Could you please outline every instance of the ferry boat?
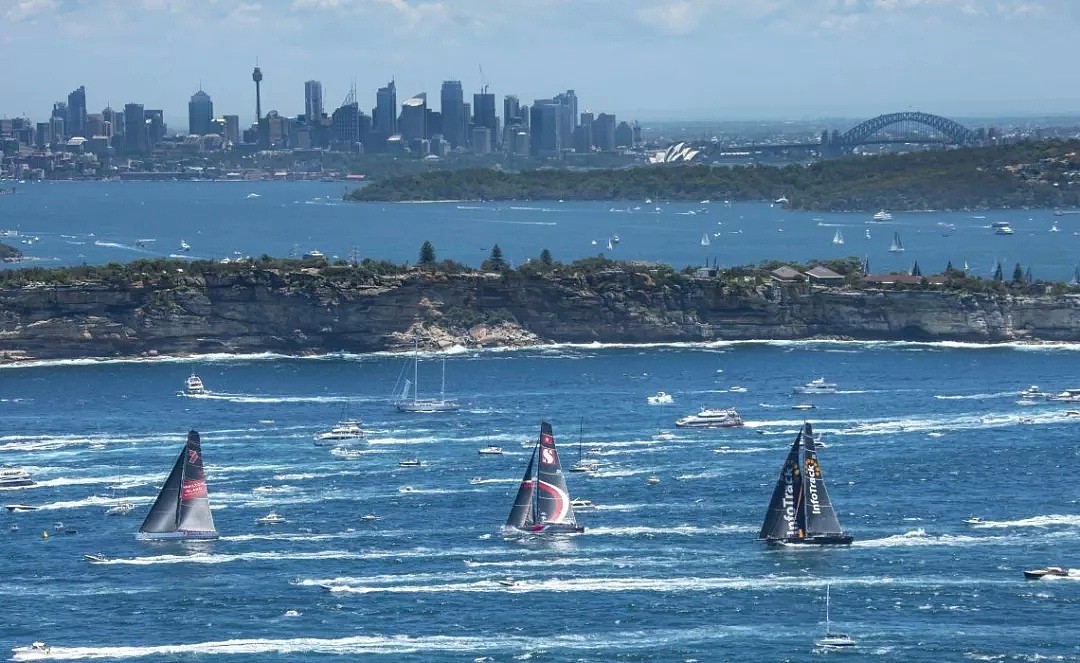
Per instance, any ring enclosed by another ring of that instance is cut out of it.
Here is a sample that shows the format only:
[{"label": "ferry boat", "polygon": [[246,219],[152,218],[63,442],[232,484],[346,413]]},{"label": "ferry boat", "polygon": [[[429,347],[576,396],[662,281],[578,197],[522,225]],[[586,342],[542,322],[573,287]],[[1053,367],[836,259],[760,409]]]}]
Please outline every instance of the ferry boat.
[{"label": "ferry boat", "polygon": [[0,468],[0,488],[30,486],[35,484],[28,472],[20,468]]},{"label": "ferry boat", "polygon": [[704,429],[742,427],[744,423],[736,409],[712,409],[702,408],[699,413],[681,418],[675,422],[677,428],[700,428]]},{"label": "ferry boat", "polygon": [[1010,226],[1009,222],[1005,221],[1000,221],[992,223],[995,234],[1000,235],[1013,235],[1014,231]]},{"label": "ferry boat", "polygon": [[876,213],[872,216],[872,220],[876,222],[883,222],[892,220],[893,216],[883,208]]},{"label": "ferry boat", "polygon": [[826,382],[824,378],[819,378],[809,382],[804,385],[795,387],[792,393],[803,394],[832,394],[836,393],[836,383],[832,383]]}]

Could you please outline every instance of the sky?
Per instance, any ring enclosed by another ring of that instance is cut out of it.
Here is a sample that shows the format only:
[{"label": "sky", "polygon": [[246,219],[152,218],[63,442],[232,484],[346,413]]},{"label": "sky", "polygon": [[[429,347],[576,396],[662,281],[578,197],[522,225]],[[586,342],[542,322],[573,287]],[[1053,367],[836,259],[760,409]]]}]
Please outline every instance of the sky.
[{"label": "sky", "polygon": [[255,117],[252,67],[258,62],[263,72],[262,108],[293,116],[304,111],[304,80],[321,80],[328,113],[341,103],[354,81],[361,106],[371,112],[377,87],[395,78],[400,102],[423,90],[436,110],[442,80],[461,79],[468,99],[485,84],[498,96],[516,94],[526,103],[569,89],[577,90],[580,110],[615,113],[619,119],[709,121],[830,117],[867,118],[886,112],[917,110],[949,116],[1080,114],[1080,76],[1076,48],[1080,33],[1080,0],[0,0],[0,57],[4,78],[0,93],[0,117],[48,118],[53,103],[84,84],[90,113],[134,101],[163,110],[171,128],[186,123],[187,101],[201,87],[213,98],[215,115],[238,114],[246,127]]}]

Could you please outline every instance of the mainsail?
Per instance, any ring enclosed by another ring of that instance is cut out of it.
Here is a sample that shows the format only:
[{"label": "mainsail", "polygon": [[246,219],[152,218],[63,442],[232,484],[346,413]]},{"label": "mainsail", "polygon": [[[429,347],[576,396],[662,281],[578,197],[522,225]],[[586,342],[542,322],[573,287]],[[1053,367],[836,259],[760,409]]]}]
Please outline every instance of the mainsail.
[{"label": "mainsail", "polygon": [[186,445],[177,458],[167,479],[138,533],[137,538],[143,540],[193,538],[207,539],[218,538],[209,505],[199,434],[192,429],[188,434]]},{"label": "mainsail", "polygon": [[801,430],[792,445],[786,460],[782,468],[767,511],[766,517],[759,535],[759,539],[783,539],[796,536],[796,533],[804,528],[803,511],[799,508],[802,494],[801,487],[802,480],[799,459],[802,436]]},{"label": "mainsail", "polygon": [[817,459],[814,436],[810,424],[806,422],[803,434],[804,458],[803,496],[805,516],[805,528],[810,535],[833,535],[842,533],[842,529],[828,495],[820,466]]}]

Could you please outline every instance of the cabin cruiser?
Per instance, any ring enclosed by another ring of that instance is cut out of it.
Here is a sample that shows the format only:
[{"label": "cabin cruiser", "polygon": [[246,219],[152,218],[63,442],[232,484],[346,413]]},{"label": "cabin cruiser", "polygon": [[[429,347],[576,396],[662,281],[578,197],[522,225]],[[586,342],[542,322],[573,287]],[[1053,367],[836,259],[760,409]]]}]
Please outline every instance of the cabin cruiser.
[{"label": "cabin cruiser", "polygon": [[658,391],[655,395],[647,396],[647,403],[650,405],[661,405],[673,403],[673,397],[669,394],[663,391]]},{"label": "cabin cruiser", "polygon": [[13,487],[30,486],[35,484],[28,472],[20,468],[0,468],[0,487],[4,488]]},{"label": "cabin cruiser", "polygon": [[655,434],[651,436],[654,441],[670,441],[676,439],[675,435],[669,431],[664,430],[660,430]]},{"label": "cabin cruiser", "polygon": [[510,577],[509,577],[498,580],[498,584],[507,587],[512,587],[516,585],[517,581]]},{"label": "cabin cruiser", "polygon": [[109,508],[105,512],[105,514],[111,516],[121,516],[129,514],[135,509],[135,505],[129,502],[121,502]]},{"label": "cabin cruiser", "polygon": [[1049,400],[1064,402],[1080,402],[1080,389],[1067,389],[1056,395],[1048,397]]},{"label": "cabin cruiser", "polygon": [[816,409],[816,406],[812,404],[795,404],[791,406],[791,409],[796,410],[807,410]]},{"label": "cabin cruiser", "polygon": [[355,440],[362,439],[366,436],[360,426],[360,422],[355,420],[343,420],[331,429],[332,430],[315,433],[313,437],[316,445],[331,445],[339,441],[346,440]]},{"label": "cabin cruiser", "polygon": [[27,647],[17,647],[12,650],[16,657],[21,659],[21,655],[27,655],[31,658],[38,658],[44,656],[48,656],[51,652],[51,647],[42,641],[36,641]]},{"label": "cabin cruiser", "polygon": [[1071,576],[1071,570],[1060,567],[1047,567],[1045,568],[1029,570],[1023,572],[1026,579],[1033,580],[1037,580],[1047,578],[1067,577]]},{"label": "cabin cruiser", "polygon": [[837,387],[836,383],[832,383],[826,382],[824,378],[819,378],[809,382],[804,385],[795,387],[792,393],[805,394],[832,394],[836,393]]},{"label": "cabin cruiser", "polygon": [[1050,395],[1044,392],[1036,385],[1032,385],[1029,387],[1021,391],[1019,395],[1024,399],[1034,400],[1035,399],[1045,399]]},{"label": "cabin cruiser", "polygon": [[699,413],[681,418],[675,422],[677,428],[724,428],[739,427],[745,424],[735,409],[711,409],[703,408]]},{"label": "cabin cruiser", "polygon": [[10,504],[5,506],[8,512],[14,513],[29,512],[38,510],[39,507],[29,505],[19,504]]},{"label": "cabin cruiser", "polygon": [[892,220],[893,216],[883,208],[876,213],[872,216],[872,220],[878,222],[882,222]]},{"label": "cabin cruiser", "polygon": [[963,520],[964,524],[974,525],[978,525],[983,523],[984,521],[981,517],[977,516],[972,516]]},{"label": "cabin cruiser", "polygon": [[185,240],[181,239],[179,246],[180,251],[188,252],[191,250],[191,246]]},{"label": "cabin cruiser", "polygon": [[655,475],[651,475],[647,480],[647,485],[652,486],[660,484],[660,478]]},{"label": "cabin cruiser", "polygon": [[267,515],[256,519],[255,522],[258,525],[275,525],[288,523],[286,519],[275,511],[271,510]]},{"label": "cabin cruiser", "polygon": [[185,395],[204,395],[208,393],[200,377],[193,373],[187,378],[185,385]]},{"label": "cabin cruiser", "polygon": [[338,446],[331,449],[330,454],[339,459],[344,460],[358,460],[362,457],[363,452],[357,449],[352,449],[345,446]]},{"label": "cabin cruiser", "polygon": [[596,505],[591,500],[578,498],[580,499],[573,499],[570,504],[575,511],[592,511],[596,509]]},{"label": "cabin cruiser", "polygon": [[993,224],[994,226],[994,231],[996,235],[1013,235],[1014,231],[1007,222],[997,222]]},{"label": "cabin cruiser", "polygon": [[489,445],[478,450],[479,455],[502,455],[503,451],[501,447],[492,445]]},{"label": "cabin cruiser", "polygon": [[103,563],[108,561],[108,557],[103,554],[100,553],[96,554],[84,554],[83,559],[91,563]]},{"label": "cabin cruiser", "polygon": [[398,461],[397,465],[400,467],[418,467],[422,466],[421,461],[417,458],[412,458],[410,459],[405,459]]}]

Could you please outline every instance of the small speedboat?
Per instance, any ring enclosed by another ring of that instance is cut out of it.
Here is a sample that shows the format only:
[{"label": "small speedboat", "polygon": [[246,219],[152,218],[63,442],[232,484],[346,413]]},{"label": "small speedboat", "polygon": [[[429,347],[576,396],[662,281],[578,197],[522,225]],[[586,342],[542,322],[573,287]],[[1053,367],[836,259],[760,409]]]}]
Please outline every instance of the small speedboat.
[{"label": "small speedboat", "polygon": [[284,617],[296,617],[301,616],[302,613],[300,611],[293,609],[288,609],[283,614]]},{"label": "small speedboat", "polygon": [[809,410],[816,409],[816,406],[812,404],[796,404],[791,406],[791,409],[796,410]]},{"label": "small speedboat", "polygon": [[412,458],[410,459],[405,459],[398,461],[397,465],[400,467],[421,467],[422,465],[421,461],[417,458]]},{"label": "small speedboat", "polygon": [[358,460],[363,456],[363,452],[357,449],[353,449],[343,446],[333,448],[330,452],[330,454],[342,460]]},{"label": "small speedboat", "polygon": [[660,484],[660,478],[655,475],[651,475],[647,480],[647,485],[651,486]]},{"label": "small speedboat", "polygon": [[836,393],[837,387],[836,383],[832,383],[826,382],[824,378],[818,378],[800,386],[795,387],[793,390],[794,393],[803,394],[831,394]]},{"label": "small speedboat", "polygon": [[1069,577],[1071,574],[1070,570],[1060,567],[1046,567],[1046,568],[1027,570],[1023,572],[1026,579],[1033,580],[1037,580],[1045,578],[1050,578]]},{"label": "small speedboat", "polygon": [[747,388],[737,385],[736,385],[729,388],[729,392],[734,393],[747,393]]},{"label": "small speedboat", "polygon": [[9,530],[12,532],[17,532],[19,531],[19,527],[17,523],[13,523],[10,527]]},{"label": "small speedboat", "polygon": [[258,525],[275,525],[288,523],[286,519],[275,511],[270,511],[267,515],[256,519],[255,522]]},{"label": "small speedboat", "polygon": [[1023,399],[1044,399],[1050,395],[1043,391],[1036,385],[1032,385],[1018,393]]},{"label": "small speedboat", "polygon": [[503,451],[501,447],[492,445],[489,445],[478,450],[479,455],[502,455]]},{"label": "small speedboat", "polygon": [[84,560],[93,563],[103,563],[108,561],[108,558],[103,554],[100,553],[96,554],[84,554]]},{"label": "small speedboat", "polygon": [[669,431],[661,430],[652,436],[652,439],[656,441],[668,441],[676,439],[676,436]]},{"label": "small speedboat", "polygon": [[127,502],[122,502],[111,507],[105,511],[105,514],[111,516],[122,516],[131,513],[135,508],[134,504]]},{"label": "small speedboat", "polygon": [[575,511],[592,511],[596,509],[596,505],[591,500],[578,498],[580,499],[573,499],[570,504]]},{"label": "small speedboat", "polygon": [[963,520],[964,524],[975,525],[981,524],[985,521],[981,517],[977,516],[972,516]]},{"label": "small speedboat", "polygon": [[40,641],[36,641],[27,647],[17,647],[12,650],[17,659],[22,657],[22,655],[29,655],[30,658],[37,658],[51,654],[51,647],[45,643]]},{"label": "small speedboat", "polygon": [[512,587],[516,585],[517,581],[510,577],[509,577],[498,580],[498,584],[507,587]]},{"label": "small speedboat", "polygon": [[4,506],[8,511],[14,513],[37,511],[39,507],[29,505],[21,504],[11,504]]},{"label": "small speedboat", "polygon": [[664,405],[673,403],[673,397],[669,394],[663,391],[660,391],[655,394],[647,397],[647,404],[652,405]]},{"label": "small speedboat", "polygon": [[378,520],[378,516],[372,513],[361,516],[360,520],[366,522],[372,522]]},{"label": "small speedboat", "polygon": [[470,485],[477,485],[481,484],[485,481],[483,478],[479,477],[475,477],[469,480]]}]

